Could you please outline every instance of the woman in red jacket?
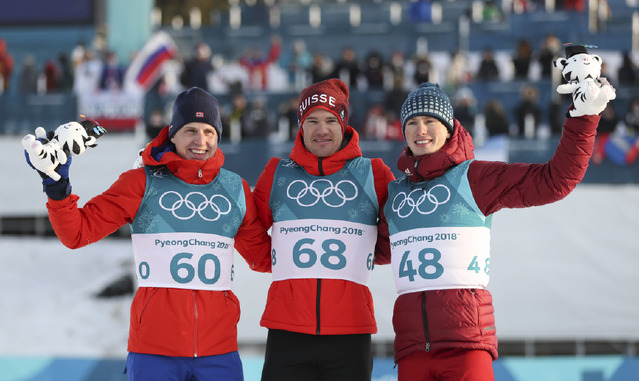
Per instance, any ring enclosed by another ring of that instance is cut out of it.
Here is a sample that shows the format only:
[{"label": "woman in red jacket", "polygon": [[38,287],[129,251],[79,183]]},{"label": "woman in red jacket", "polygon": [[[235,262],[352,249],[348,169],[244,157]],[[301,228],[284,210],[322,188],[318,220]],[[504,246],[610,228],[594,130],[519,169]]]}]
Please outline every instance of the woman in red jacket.
[{"label": "woman in red jacket", "polygon": [[389,168],[379,159],[364,159],[358,144],[358,134],[348,123],[348,89],[341,80],[331,79],[310,86],[302,91],[299,103],[298,118],[301,126],[288,160],[271,159],[257,182],[254,193],[259,216],[266,227],[271,227],[272,247],[271,256],[273,278],[261,324],[269,329],[262,380],[349,380],[370,380],[372,369],[371,334],[376,333],[373,302],[367,283],[378,255],[389,258],[388,236],[378,239],[378,216],[385,201],[387,185],[393,176]]},{"label": "woman in red jacket", "polygon": [[127,223],[131,225],[138,288],[131,306],[127,367],[129,380],[243,380],[242,364],[238,354],[237,325],[240,315],[240,303],[231,290],[233,275],[233,248],[237,249],[253,270],[268,271],[271,263],[256,254],[269,250],[269,238],[258,218],[248,183],[237,175],[222,168],[225,156],[217,146],[222,130],[216,99],[204,90],[194,87],[178,95],[174,104],[171,125],[163,129],[142,154],[144,167],[124,172],[108,190],[90,200],[81,209],[77,204],[79,197],[69,192],[68,168],[57,171],[64,176],[56,182],[44,177],[45,191],[49,198],[47,205],[50,221],[60,241],[69,248],[75,249],[98,241]]},{"label": "woman in red jacket", "polygon": [[494,380],[492,361],[498,357],[494,311],[490,292],[486,289],[490,265],[490,231],[492,214],[503,208],[521,208],[547,204],[565,198],[583,178],[593,149],[600,109],[592,115],[567,116],[562,136],[553,158],[545,164],[515,164],[474,160],[474,147],[470,135],[453,116],[453,110],[448,97],[437,84],[425,83],[409,94],[402,108],[401,119],[407,146],[400,155],[398,167],[406,176],[390,183],[382,223],[389,230],[393,272],[399,295],[394,305],[393,322],[395,333],[395,361],[398,365],[399,380],[437,381],[458,380],[477,381]]}]

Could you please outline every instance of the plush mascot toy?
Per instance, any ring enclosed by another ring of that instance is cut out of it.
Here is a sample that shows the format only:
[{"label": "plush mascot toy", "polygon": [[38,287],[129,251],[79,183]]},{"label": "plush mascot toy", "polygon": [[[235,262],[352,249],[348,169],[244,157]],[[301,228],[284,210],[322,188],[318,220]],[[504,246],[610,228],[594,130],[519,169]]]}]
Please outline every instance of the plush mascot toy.
[{"label": "plush mascot toy", "polygon": [[37,127],[35,131],[35,136],[30,134],[26,135],[22,140],[22,144],[29,161],[33,167],[56,182],[60,179],[60,175],[56,171],[60,165],[66,164],[70,155],[77,156],[83,153],[87,148],[96,146],[96,140],[107,132],[103,127],[93,120],[88,119],[77,122],[74,121],[61,125],[54,131],[47,133],[43,127]]},{"label": "plush mascot toy", "polygon": [[554,61],[554,66],[561,69],[563,78],[567,83],[557,86],[557,92],[561,94],[572,94],[573,104],[573,108],[568,112],[571,117],[587,115],[598,115],[603,111],[609,101],[616,98],[615,90],[608,82],[606,78],[600,77],[601,73],[602,59],[597,55],[587,53],[586,46],[580,45],[571,45],[565,48],[566,58],[559,58]]}]

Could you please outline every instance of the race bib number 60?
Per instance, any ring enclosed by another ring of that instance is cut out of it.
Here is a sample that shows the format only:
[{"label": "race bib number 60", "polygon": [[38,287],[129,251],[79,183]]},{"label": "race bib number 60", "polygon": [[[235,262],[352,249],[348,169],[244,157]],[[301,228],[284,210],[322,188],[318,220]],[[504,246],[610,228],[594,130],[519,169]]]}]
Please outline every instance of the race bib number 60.
[{"label": "race bib number 60", "polygon": [[177,239],[171,234],[170,240],[165,233],[161,238],[154,234],[137,234],[132,236],[134,244],[134,249],[138,282],[140,287],[161,287],[212,290],[229,290],[234,276],[233,265],[233,240],[225,237],[206,235],[206,240],[195,238],[190,234],[188,239]]}]

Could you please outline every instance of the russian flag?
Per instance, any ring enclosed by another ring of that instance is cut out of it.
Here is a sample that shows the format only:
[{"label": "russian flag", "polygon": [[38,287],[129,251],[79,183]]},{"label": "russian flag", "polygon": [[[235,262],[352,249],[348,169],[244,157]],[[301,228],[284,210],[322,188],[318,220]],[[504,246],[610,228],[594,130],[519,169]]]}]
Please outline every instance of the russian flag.
[{"label": "russian flag", "polygon": [[162,71],[162,67],[165,62],[171,59],[178,57],[179,53],[177,48],[171,37],[166,32],[160,31],[153,35],[136,55],[126,72],[124,83],[125,91],[137,91],[146,92],[153,86],[158,79]]}]

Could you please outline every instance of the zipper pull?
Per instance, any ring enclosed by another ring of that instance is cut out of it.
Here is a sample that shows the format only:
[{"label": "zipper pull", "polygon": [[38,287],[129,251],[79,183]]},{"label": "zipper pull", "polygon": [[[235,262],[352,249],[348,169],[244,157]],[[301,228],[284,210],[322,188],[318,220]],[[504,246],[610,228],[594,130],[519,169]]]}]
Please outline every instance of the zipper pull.
[{"label": "zipper pull", "polygon": [[203,177],[202,173],[202,169],[200,168],[198,171],[198,177],[201,178]]},{"label": "zipper pull", "polygon": [[427,342],[425,347],[425,351],[428,352],[432,349],[431,348],[430,342]]}]

